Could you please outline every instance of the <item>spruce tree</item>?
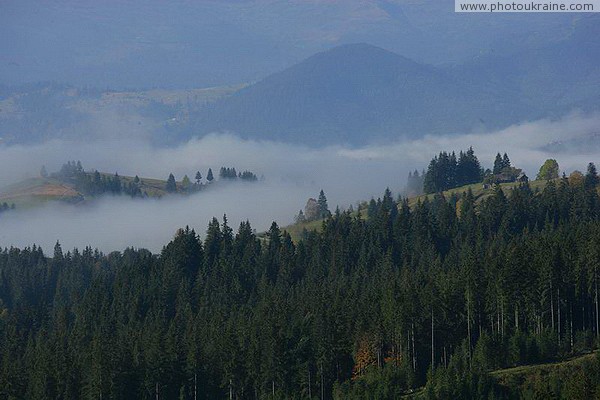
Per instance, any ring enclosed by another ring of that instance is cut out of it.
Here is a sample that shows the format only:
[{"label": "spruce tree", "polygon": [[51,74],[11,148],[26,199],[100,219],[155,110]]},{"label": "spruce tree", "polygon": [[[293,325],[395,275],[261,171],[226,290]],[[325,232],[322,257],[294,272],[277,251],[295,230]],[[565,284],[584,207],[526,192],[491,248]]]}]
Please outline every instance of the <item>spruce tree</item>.
[{"label": "spruce tree", "polygon": [[501,155],[499,154],[501,153],[497,153],[494,163],[493,169],[492,173],[495,175],[500,174],[502,170],[504,167],[504,163]]},{"label": "spruce tree", "polygon": [[177,188],[176,186],[176,182],[173,174],[171,173],[168,178],[167,182],[166,183],[166,191],[170,193],[176,192]]},{"label": "spruce tree", "polygon": [[512,166],[509,158],[507,154],[508,153],[504,153],[502,161],[502,165],[503,167],[502,169],[510,168]]},{"label": "spruce tree", "polygon": [[590,162],[587,167],[587,171],[584,182],[585,188],[588,189],[595,188],[599,183],[599,179],[596,167],[594,163]]},{"label": "spruce tree", "polygon": [[317,201],[319,208],[319,218],[326,218],[330,216],[331,214],[328,207],[327,199],[325,195],[323,190],[321,190]]}]

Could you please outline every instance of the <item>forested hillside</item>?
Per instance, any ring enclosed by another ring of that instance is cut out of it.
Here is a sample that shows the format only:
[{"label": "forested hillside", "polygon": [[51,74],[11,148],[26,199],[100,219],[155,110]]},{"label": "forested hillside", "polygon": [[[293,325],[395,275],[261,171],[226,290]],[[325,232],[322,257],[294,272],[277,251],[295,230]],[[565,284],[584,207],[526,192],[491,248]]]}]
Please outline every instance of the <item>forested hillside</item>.
[{"label": "forested hillside", "polygon": [[[525,395],[520,385],[501,385],[487,372],[504,367],[554,360],[591,349],[598,344],[598,270],[600,266],[600,205],[597,176],[592,164],[585,179],[549,181],[542,192],[532,191],[526,182],[506,194],[498,187],[492,195],[476,205],[470,193],[445,199],[439,195],[410,207],[407,199],[395,199],[388,189],[366,216],[338,211],[324,221],[322,232],[309,232],[297,244],[274,223],[264,239],[257,238],[249,223],[242,223],[236,232],[224,221],[212,220],[202,241],[192,229],[181,229],[158,256],[139,248],[103,255],[89,248],[66,252],[57,243],[51,258],[37,247],[3,250],[0,255],[0,397],[45,399],[106,398],[214,399],[219,398],[340,398],[396,398],[424,385],[418,396],[434,398],[505,398]],[[598,359],[592,358],[579,373],[554,381],[541,379],[527,389],[532,396],[586,398],[598,395]]]}]

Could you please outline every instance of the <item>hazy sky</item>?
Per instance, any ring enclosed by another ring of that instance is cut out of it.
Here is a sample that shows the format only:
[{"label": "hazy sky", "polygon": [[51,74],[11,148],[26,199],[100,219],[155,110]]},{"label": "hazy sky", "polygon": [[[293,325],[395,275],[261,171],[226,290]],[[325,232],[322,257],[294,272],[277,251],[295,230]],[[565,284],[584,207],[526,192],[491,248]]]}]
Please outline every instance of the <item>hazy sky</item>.
[{"label": "hazy sky", "polygon": [[214,0],[191,1],[135,0],[122,1],[110,0],[0,0],[0,84],[18,84],[27,82],[50,81],[103,88],[203,87],[253,81],[291,65],[319,51],[345,43],[367,42],[391,50],[415,60],[435,64],[464,61],[483,54],[517,50],[570,25],[577,15],[564,13],[532,14],[454,14],[454,0],[345,0],[341,1],[319,0],[288,1],[282,0],[256,0],[236,1]]}]

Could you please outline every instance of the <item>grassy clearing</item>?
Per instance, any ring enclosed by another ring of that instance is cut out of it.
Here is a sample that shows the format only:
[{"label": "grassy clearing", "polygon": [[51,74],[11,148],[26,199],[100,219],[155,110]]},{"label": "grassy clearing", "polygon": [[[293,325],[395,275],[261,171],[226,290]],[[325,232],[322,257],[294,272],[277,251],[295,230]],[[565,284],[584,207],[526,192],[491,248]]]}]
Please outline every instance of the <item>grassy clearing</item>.
[{"label": "grassy clearing", "polygon": [[[513,388],[522,387],[527,381],[543,379],[554,373],[559,373],[564,377],[568,376],[583,368],[585,363],[593,360],[594,357],[598,357],[598,351],[577,355],[564,360],[546,363],[525,365],[497,370],[489,372],[489,376],[494,380],[497,385],[506,388]],[[415,389],[412,393],[404,395],[400,398],[407,399],[417,399],[425,397],[425,387],[421,387]]]},{"label": "grassy clearing", "polygon": [[32,178],[8,186],[2,189],[0,193],[0,203],[15,204],[16,208],[23,209],[33,208],[44,204],[50,201],[71,201],[75,202],[81,200],[82,196],[71,186],[53,178]]},{"label": "grassy clearing", "polygon": [[[475,184],[467,185],[442,192],[446,199],[454,194],[461,195],[470,189],[478,203],[489,196],[493,193],[493,186],[490,186],[486,189],[482,183],[477,183]],[[429,194],[427,195],[421,195],[409,199],[409,204],[412,208],[419,201],[423,201],[427,198],[432,201],[434,194]],[[542,180],[533,180],[528,183],[533,191],[538,190],[542,190],[546,185],[546,181]],[[499,185],[506,193],[515,188],[520,184],[516,183],[503,183]]]},{"label": "grassy clearing", "polygon": [[[4,202],[10,205],[14,203],[16,207],[20,209],[33,208],[44,204],[51,201],[55,201],[78,202],[84,200],[89,200],[91,196],[87,196],[75,189],[74,184],[55,178],[45,178],[38,177],[27,179],[7,186],[0,189],[0,204]],[[159,198],[169,194],[166,190],[166,180],[150,178],[141,178],[138,184],[142,193],[146,194],[152,198]],[[135,176],[125,176],[119,175],[122,185],[124,186],[134,182]],[[182,185],[181,181],[176,182],[177,188],[177,192],[181,194],[187,194]],[[112,178],[115,174],[100,172],[101,175],[108,178]],[[87,174],[94,174],[90,170]]]},{"label": "grassy clearing", "polygon": [[319,231],[321,230],[323,220],[317,220],[313,221],[301,223],[298,223],[287,226],[281,229],[288,232],[292,238],[293,242],[298,242],[302,237],[304,230],[309,231],[309,232],[314,230]]},{"label": "grassy clearing", "polygon": [[586,354],[578,355],[561,361],[539,364],[525,365],[498,370],[490,372],[490,375],[497,380],[499,384],[507,386],[516,379],[522,378],[528,375],[536,374],[545,375],[555,370],[562,369],[568,369],[580,366],[587,360],[591,360],[595,357],[597,357],[597,351]]}]

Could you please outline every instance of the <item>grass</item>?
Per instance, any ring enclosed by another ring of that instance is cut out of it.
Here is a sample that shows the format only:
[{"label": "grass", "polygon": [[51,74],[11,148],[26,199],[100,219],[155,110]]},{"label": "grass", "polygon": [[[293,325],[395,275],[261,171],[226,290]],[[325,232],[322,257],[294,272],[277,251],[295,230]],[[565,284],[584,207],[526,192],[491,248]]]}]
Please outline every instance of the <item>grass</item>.
[{"label": "grass", "polygon": [[16,208],[23,209],[34,208],[44,204],[50,201],[56,201],[60,200],[73,201],[80,199],[81,195],[71,186],[59,180],[51,178],[43,178],[39,177],[24,180],[8,186],[2,189],[0,193],[0,203],[15,204]]},{"label": "grass", "polygon": [[[451,189],[441,193],[447,198],[454,194],[461,195],[470,189],[475,197],[477,203],[490,196],[493,192],[493,186],[487,187],[486,189],[482,183],[477,183]],[[416,205],[418,201],[423,201],[427,198],[432,201],[434,194],[429,194],[427,195],[421,195],[409,199],[409,205],[412,207]],[[541,190],[546,186],[546,181],[542,180],[534,180],[529,182],[530,187],[534,191],[538,189]],[[499,186],[506,192],[518,187],[519,183],[503,183]]]},{"label": "grass", "polygon": [[[86,197],[75,189],[73,185],[58,179],[37,177],[28,179],[6,186],[0,190],[0,203],[14,204],[19,209],[28,209],[37,207],[53,201],[80,201]],[[141,178],[140,183],[140,189],[151,197],[161,197],[167,193],[165,189],[166,181],[157,179],[147,178]],[[124,176],[119,176],[123,184],[134,182],[134,177]],[[102,175],[108,176],[112,176],[112,174],[102,173]],[[180,188],[180,182],[177,187]]]},{"label": "grass", "polygon": [[[78,202],[84,200],[88,200],[91,196],[85,196],[80,192],[76,190],[73,184],[59,179],[49,177],[49,178],[36,177],[23,180],[0,189],[0,204],[4,202],[10,205],[14,203],[17,208],[22,209],[34,208],[45,204],[52,201],[68,201]],[[140,178],[139,186],[142,193],[146,193],[149,197],[158,198],[169,194],[166,190],[166,180],[150,178]],[[134,182],[135,177],[118,175],[123,186]],[[186,194],[183,188],[181,182],[176,182],[178,193]],[[112,177],[113,174],[100,172],[100,174],[106,177]]]},{"label": "grass", "polygon": [[508,385],[509,382],[514,382],[515,379],[521,378],[526,375],[537,374],[545,375],[555,370],[563,368],[569,368],[581,365],[583,363],[587,360],[590,360],[597,356],[597,351],[586,354],[574,356],[561,361],[537,364],[525,365],[498,370],[490,372],[490,375],[497,380],[500,385]]},{"label": "grass", "polygon": [[[544,377],[554,372],[562,371],[568,373],[575,369],[583,367],[585,362],[590,361],[595,357],[598,357],[598,349],[594,352],[576,355],[564,360],[553,362],[535,364],[523,365],[509,368],[501,369],[489,372],[489,376],[494,379],[495,383],[501,386],[514,388],[516,385],[521,386],[529,377]],[[416,398],[423,398],[425,387],[414,388],[414,392],[401,396],[405,399]]]},{"label": "grass", "polygon": [[285,227],[282,229],[288,232],[292,238],[293,242],[298,242],[302,237],[304,230],[309,231],[316,230],[317,232],[321,230],[323,220],[318,220],[313,221],[300,223],[296,223]]}]

